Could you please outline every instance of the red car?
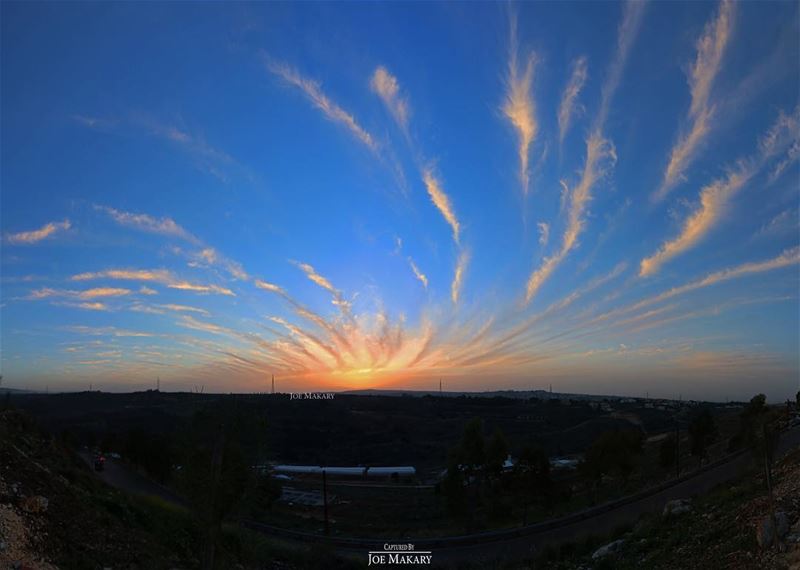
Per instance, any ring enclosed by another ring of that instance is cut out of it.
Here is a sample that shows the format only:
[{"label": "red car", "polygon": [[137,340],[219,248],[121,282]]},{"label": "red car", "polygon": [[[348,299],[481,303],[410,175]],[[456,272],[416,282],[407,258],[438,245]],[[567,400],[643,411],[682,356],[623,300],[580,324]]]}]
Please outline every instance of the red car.
[{"label": "red car", "polygon": [[95,471],[102,471],[104,470],[105,462],[106,460],[104,456],[100,455],[99,455],[95,457],[94,463],[94,467]]}]

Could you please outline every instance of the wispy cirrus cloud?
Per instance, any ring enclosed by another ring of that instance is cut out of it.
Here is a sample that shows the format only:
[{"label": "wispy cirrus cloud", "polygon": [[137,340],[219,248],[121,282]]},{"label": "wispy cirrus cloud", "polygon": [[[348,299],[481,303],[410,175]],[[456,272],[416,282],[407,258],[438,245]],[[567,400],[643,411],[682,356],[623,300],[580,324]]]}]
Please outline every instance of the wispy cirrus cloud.
[{"label": "wispy cirrus cloud", "polygon": [[525,304],[529,303],[536,294],[540,288],[577,244],[580,235],[584,228],[584,218],[586,209],[591,199],[591,192],[595,184],[607,173],[609,168],[616,162],[616,152],[612,143],[597,134],[592,134],[587,142],[587,155],[582,175],[576,187],[570,191],[567,218],[567,226],[563,235],[560,247],[555,254],[546,258],[538,269],[531,274],[527,282],[525,296]]},{"label": "wispy cirrus cloud", "polygon": [[599,109],[594,121],[594,126],[593,130],[598,131],[603,129],[609,113],[611,101],[618,87],[634,41],[637,37],[646,5],[646,2],[639,0],[629,0],[624,4],[622,21],[618,27],[616,51],[608,70],[601,91],[601,100]]},{"label": "wispy cirrus cloud", "polygon": [[697,245],[718,222],[720,218],[724,213],[730,198],[744,186],[752,177],[754,173],[751,168],[740,168],[728,173],[725,178],[719,179],[704,187],[700,193],[700,205],[684,222],[680,232],[674,239],[664,242],[657,252],[641,260],[639,275],[645,277],[655,274],[662,265],[674,257]]},{"label": "wispy cirrus cloud", "polygon": [[235,296],[234,292],[228,288],[212,284],[203,284],[186,281],[178,278],[169,271],[164,269],[143,270],[133,269],[108,269],[100,271],[75,274],[70,279],[74,281],[82,281],[102,279],[142,281],[162,284],[172,289],[189,291],[199,293],[208,293],[229,296]]},{"label": "wispy cirrus cloud", "polygon": [[307,97],[312,104],[324,114],[327,119],[342,126],[373,152],[377,152],[378,145],[373,136],[362,127],[356,120],[353,115],[345,110],[327,96],[322,90],[320,83],[301,75],[297,70],[285,63],[279,62],[270,57],[262,51],[262,60],[265,67],[269,72],[279,77],[289,84],[298,89]]},{"label": "wispy cirrus cloud", "polygon": [[158,120],[147,114],[139,112],[132,112],[120,117],[101,117],[77,114],[71,116],[73,120],[84,127],[98,131],[115,131],[130,129],[165,142],[175,147],[192,159],[198,169],[217,178],[224,183],[228,182],[232,173],[237,173],[249,179],[253,178],[252,173],[229,154],[211,144],[202,136],[192,132],[186,128]]},{"label": "wispy cirrus cloud", "polygon": [[229,259],[218,252],[215,248],[210,247],[206,247],[192,256],[197,260],[200,260],[206,264],[212,266],[220,266],[234,278],[245,281],[249,279],[249,276],[240,263]]},{"label": "wispy cirrus cloud", "polygon": [[539,234],[539,244],[544,247],[549,242],[550,230],[550,225],[545,222],[538,222],[537,227]]},{"label": "wispy cirrus cloud", "polygon": [[519,177],[522,188],[523,197],[528,195],[530,175],[529,168],[529,156],[530,148],[536,137],[539,129],[535,105],[532,94],[532,87],[537,58],[533,52],[529,53],[521,64],[519,60],[519,49],[517,33],[517,17],[515,12],[511,12],[509,16],[510,33],[509,44],[509,57],[506,81],[506,91],[502,112],[517,133],[518,143]]},{"label": "wispy cirrus cloud", "polygon": [[60,232],[69,230],[72,226],[71,222],[67,219],[60,222],[51,222],[35,230],[25,231],[15,233],[7,234],[6,241],[11,244],[18,245],[29,245],[37,243],[51,237]]},{"label": "wispy cirrus cloud", "polygon": [[575,116],[583,111],[584,107],[578,102],[578,98],[588,76],[587,58],[582,56],[576,59],[572,62],[570,78],[562,94],[558,109],[559,142],[562,143],[573,122]]},{"label": "wispy cirrus cloud", "polygon": [[420,270],[412,258],[408,257],[407,259],[410,267],[414,275],[422,284],[426,290],[428,286],[428,279],[426,275]]},{"label": "wispy cirrus cloud", "polygon": [[141,213],[135,213],[118,210],[107,206],[94,205],[94,209],[108,215],[118,224],[138,231],[180,239],[200,248],[197,252],[185,252],[178,248],[174,248],[177,253],[188,255],[192,266],[203,265],[220,267],[235,279],[246,281],[250,278],[241,264],[226,257],[214,248],[206,245],[199,239],[169,217],[157,217]]},{"label": "wispy cirrus cloud", "polygon": [[72,290],[48,288],[42,288],[31,291],[24,299],[27,300],[34,300],[47,299],[55,297],[65,297],[86,300],[108,297],[116,297],[130,295],[133,291],[123,288],[100,287],[86,290]]},{"label": "wispy cirrus cloud", "polygon": [[732,267],[713,272],[702,278],[691,281],[683,285],[672,288],[627,306],[611,310],[592,319],[589,323],[597,323],[636,311],[687,293],[723,282],[750,275],[776,270],[800,263],[800,247],[794,247],[785,250],[777,256],[767,260],[755,262],[749,262]]},{"label": "wispy cirrus cloud", "polygon": [[754,237],[789,235],[793,232],[796,234],[800,228],[800,212],[796,209],[789,209],[783,211],[771,218],[768,222],[764,224]]},{"label": "wispy cirrus cloud", "polygon": [[771,184],[778,180],[785,171],[792,165],[800,160],[800,142],[795,141],[787,152],[785,157],[774,166],[769,176],[769,183]]},{"label": "wispy cirrus cloud", "polygon": [[[420,164],[426,163],[420,152],[416,149],[409,133],[410,106],[407,96],[402,95],[398,79],[384,66],[379,66],[373,74],[371,81],[372,90],[377,93],[405,136],[406,141]],[[451,229],[454,242],[463,257],[463,251],[461,245],[461,224],[455,212],[450,196],[444,191],[442,182],[429,162],[426,166],[420,166],[422,180],[432,202]],[[464,263],[458,260],[451,285],[451,299],[458,299],[459,295],[452,292],[460,291],[462,284]],[[427,288],[428,280],[409,256],[408,261],[416,278]]]},{"label": "wispy cirrus cloud", "polygon": [[400,88],[398,80],[383,66],[379,66],[375,70],[370,80],[370,86],[373,92],[377,94],[380,98],[405,136],[409,136],[408,130],[409,126],[410,110],[410,106],[408,100],[400,92]]},{"label": "wispy cirrus cloud", "polygon": [[434,173],[432,168],[426,168],[423,172],[423,179],[430,198],[434,205],[451,228],[454,242],[460,245],[460,237],[461,225],[454,211],[450,198],[443,189],[441,183]]},{"label": "wispy cirrus cloud", "polygon": [[781,112],[773,125],[759,141],[757,152],[752,156],[742,159],[722,178],[715,180],[700,191],[700,204],[684,222],[680,232],[676,237],[663,243],[655,253],[641,261],[639,275],[645,277],[655,274],[664,263],[694,247],[719,223],[732,197],[746,185],[759,171],[769,158],[773,157],[797,139],[800,128],[800,106],[791,116]]},{"label": "wispy cirrus cloud", "polygon": [[620,81],[632,44],[638,33],[644,9],[645,3],[634,0],[628,0],[623,10],[623,18],[618,30],[616,51],[601,89],[601,100],[598,112],[594,119],[592,129],[586,141],[586,156],[581,178],[572,190],[562,181],[565,191],[562,197],[567,201],[567,224],[558,250],[552,255],[544,259],[540,266],[531,273],[527,281],[524,299],[524,304],[528,305],[542,286],[578,243],[578,239],[584,228],[586,209],[592,198],[592,191],[596,183],[602,179],[614,165],[617,159],[616,151],[612,142],[604,137],[603,130],[610,108],[611,101]]},{"label": "wispy cirrus cloud", "polygon": [[300,262],[292,262],[305,273],[307,278],[331,294],[332,298],[332,303],[339,308],[343,315],[350,316],[351,302],[345,299],[343,293],[332,285],[328,279],[317,272],[315,268],[309,264]]},{"label": "wispy cirrus cloud", "polygon": [[107,206],[99,205],[94,205],[94,209],[110,216],[117,224],[140,231],[170,237],[174,237],[195,244],[199,244],[200,240],[174,221],[172,218],[166,217],[157,218],[146,214],[121,211]]},{"label": "wispy cirrus cloud", "polygon": [[453,304],[457,304],[461,296],[466,271],[470,258],[470,254],[466,251],[462,250],[459,255],[455,271],[453,280],[451,284],[451,299]]},{"label": "wispy cirrus cloud", "polygon": [[690,69],[688,78],[691,95],[691,100],[688,116],[690,127],[679,139],[672,149],[669,160],[661,184],[652,197],[657,202],[662,199],[685,178],[685,173],[696,157],[698,152],[712,128],[712,122],[715,116],[715,106],[709,102],[713,84],[719,72],[725,51],[732,34],[735,11],[734,0],[722,0],[715,19],[707,24],[697,43],[697,55],[694,63]]}]

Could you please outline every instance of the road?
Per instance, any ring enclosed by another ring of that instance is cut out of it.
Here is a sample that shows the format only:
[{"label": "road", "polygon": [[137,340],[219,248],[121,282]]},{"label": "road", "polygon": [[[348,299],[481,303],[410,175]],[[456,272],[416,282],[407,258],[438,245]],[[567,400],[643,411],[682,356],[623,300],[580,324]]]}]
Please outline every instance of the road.
[{"label": "road", "polygon": [[[94,471],[95,475],[109,485],[133,494],[156,496],[168,502],[186,507],[186,501],[172,491],[137,472],[130,466],[119,460],[107,457],[103,471]],[[79,455],[93,471],[94,469],[93,453],[87,451],[80,451]]]},{"label": "road", "polygon": [[[382,550],[385,542],[413,543],[417,549],[432,550],[435,562],[455,562],[468,559],[473,563],[527,557],[548,546],[577,541],[592,535],[603,535],[624,524],[631,524],[647,513],[660,513],[668,500],[689,497],[705,493],[717,485],[737,477],[752,463],[750,453],[742,452],[724,461],[710,465],[699,472],[685,475],[677,482],[666,484],[656,489],[647,490],[615,502],[561,518],[523,527],[470,535],[416,540],[405,536],[392,542],[385,539],[346,539],[292,531],[248,521],[242,521],[243,525],[268,535],[291,541],[306,543],[329,543],[341,555],[365,557],[368,550]],[[173,493],[134,471],[120,461],[108,460],[105,471],[96,474],[109,485],[131,492],[158,496],[168,501],[185,506],[185,502]],[[795,428],[782,434],[776,456],[781,456],[790,450],[800,447],[800,428]],[[82,458],[91,466],[92,460],[90,453],[81,453]]]}]

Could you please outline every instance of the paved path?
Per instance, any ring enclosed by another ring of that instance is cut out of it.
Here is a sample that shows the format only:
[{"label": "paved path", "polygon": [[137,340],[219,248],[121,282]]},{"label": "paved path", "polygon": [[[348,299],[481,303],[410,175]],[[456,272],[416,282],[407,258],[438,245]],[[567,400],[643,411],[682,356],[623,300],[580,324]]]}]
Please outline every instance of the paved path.
[{"label": "paved path", "polygon": [[145,476],[137,472],[130,466],[119,460],[106,457],[105,467],[103,471],[94,471],[94,465],[93,454],[87,451],[80,451],[79,455],[93,471],[95,475],[109,485],[134,494],[149,495],[156,496],[166,501],[183,506],[187,506],[186,501],[169,489],[157,483]]}]

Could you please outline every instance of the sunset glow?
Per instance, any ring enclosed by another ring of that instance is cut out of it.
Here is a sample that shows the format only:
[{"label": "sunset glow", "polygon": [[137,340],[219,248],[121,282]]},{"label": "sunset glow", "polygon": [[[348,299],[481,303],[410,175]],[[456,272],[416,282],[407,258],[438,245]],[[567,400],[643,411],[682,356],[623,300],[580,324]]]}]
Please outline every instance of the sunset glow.
[{"label": "sunset glow", "polygon": [[467,390],[532,389],[718,399],[750,397],[755,387],[777,401],[797,392],[800,373],[800,127],[797,3],[735,3],[719,3],[339,4],[182,4],[15,4],[5,7],[2,25],[2,384],[41,390],[130,390],[161,386],[166,390],[268,391],[273,374],[279,390],[396,388]]}]

